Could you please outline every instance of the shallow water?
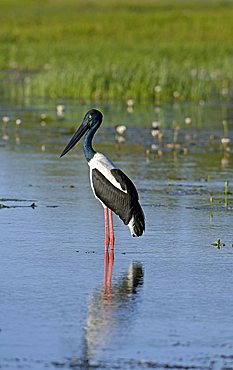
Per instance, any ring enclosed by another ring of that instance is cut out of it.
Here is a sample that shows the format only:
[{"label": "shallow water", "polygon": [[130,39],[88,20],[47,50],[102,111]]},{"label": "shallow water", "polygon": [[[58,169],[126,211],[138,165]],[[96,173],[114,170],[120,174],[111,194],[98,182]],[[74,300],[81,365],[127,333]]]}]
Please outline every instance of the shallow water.
[{"label": "shallow water", "polygon": [[[103,106],[107,121],[96,138],[97,148],[110,156],[136,183],[146,218],[146,234],[141,238],[131,238],[129,231],[118,218],[114,218],[116,235],[115,256],[112,274],[112,286],[104,282],[104,235],[102,207],[93,197],[89,184],[88,171],[81,147],[60,160],[59,155],[72,134],[70,121],[74,115],[78,123],[86,107],[67,105],[64,117],[56,118],[55,105],[43,103],[29,107],[18,104],[1,106],[1,115],[10,114],[11,122],[2,127],[3,138],[0,145],[0,204],[10,208],[0,208],[1,241],[0,298],[0,367],[9,369],[26,368],[36,369],[53,368],[123,368],[199,368],[214,369],[233,368],[233,294],[232,275],[233,249],[232,214],[233,210],[232,191],[232,152],[223,150],[220,139],[224,136],[222,124],[226,110],[222,107],[215,107],[211,125],[205,120],[198,124],[194,118],[191,126],[186,127],[182,121],[189,111],[198,116],[194,106],[180,108],[181,119],[178,140],[180,146],[172,149],[168,144],[172,142],[175,113],[173,108],[163,110],[163,143],[159,143],[163,153],[161,157],[154,151],[147,152],[154,140],[150,134],[150,122],[156,119],[154,110],[134,112],[130,114],[120,107]],[[128,125],[124,144],[116,143],[114,125],[122,121]],[[229,121],[228,136],[232,139],[231,108],[227,108]],[[41,125],[40,115],[46,110],[49,121]],[[212,245],[218,238],[225,244],[219,249]],[[14,125],[14,118],[23,117],[19,128]],[[228,195],[224,194],[224,183],[229,180]],[[134,118],[137,123],[146,122],[142,127],[133,127]]]}]

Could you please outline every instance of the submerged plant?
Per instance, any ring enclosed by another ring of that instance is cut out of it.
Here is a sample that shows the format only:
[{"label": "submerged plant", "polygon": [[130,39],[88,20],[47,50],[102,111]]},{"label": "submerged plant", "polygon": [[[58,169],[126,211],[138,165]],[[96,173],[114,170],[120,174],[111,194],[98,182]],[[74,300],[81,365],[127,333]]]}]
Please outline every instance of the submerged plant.
[{"label": "submerged plant", "polygon": [[222,124],[223,123],[224,136],[227,137],[228,135],[228,124],[227,120],[223,120]]},{"label": "submerged plant", "polygon": [[224,195],[225,205],[227,208],[228,204],[228,181],[225,181],[224,190]]}]

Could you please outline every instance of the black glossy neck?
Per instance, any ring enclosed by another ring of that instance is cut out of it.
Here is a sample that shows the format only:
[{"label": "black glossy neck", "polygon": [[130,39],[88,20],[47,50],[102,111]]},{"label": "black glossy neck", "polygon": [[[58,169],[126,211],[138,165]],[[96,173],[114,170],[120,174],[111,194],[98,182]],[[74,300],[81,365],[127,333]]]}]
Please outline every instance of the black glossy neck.
[{"label": "black glossy neck", "polygon": [[88,162],[93,158],[96,152],[93,148],[92,146],[92,142],[94,135],[98,128],[98,125],[96,128],[95,126],[91,128],[86,135],[84,141],[84,153],[86,158]]}]

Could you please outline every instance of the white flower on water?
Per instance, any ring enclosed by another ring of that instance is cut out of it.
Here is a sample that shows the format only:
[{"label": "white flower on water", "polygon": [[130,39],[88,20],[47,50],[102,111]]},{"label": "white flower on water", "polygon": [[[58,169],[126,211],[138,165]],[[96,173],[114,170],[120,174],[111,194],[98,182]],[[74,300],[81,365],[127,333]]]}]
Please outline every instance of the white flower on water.
[{"label": "white flower on water", "polygon": [[173,94],[173,95],[175,98],[179,98],[180,94],[178,91],[174,91]]},{"label": "white flower on water", "polygon": [[129,107],[133,107],[134,103],[134,99],[128,99],[127,102],[127,106]]},{"label": "white flower on water", "polygon": [[16,119],[15,123],[16,123],[17,126],[19,126],[22,122],[20,118]]},{"label": "white flower on water", "polygon": [[11,119],[7,116],[3,116],[2,119],[3,123],[8,123],[10,120]]},{"label": "white flower on water", "polygon": [[152,144],[151,146],[151,150],[154,151],[159,150],[159,146],[155,144]]},{"label": "white flower on water", "polygon": [[226,146],[230,144],[230,138],[221,138],[221,142],[223,146]]},{"label": "white flower on water", "polygon": [[161,91],[161,87],[162,86],[159,85],[155,86],[154,90],[156,93],[160,93]]},{"label": "white flower on water", "polygon": [[159,134],[159,130],[157,129],[152,129],[151,132],[152,137],[157,138],[158,138]]},{"label": "white flower on water", "polygon": [[119,125],[115,126],[115,128],[116,132],[120,135],[124,135],[125,132],[127,128],[125,125]]},{"label": "white flower on water", "polygon": [[152,127],[151,134],[154,139],[159,139],[157,140],[161,141],[163,137],[163,134],[161,130],[160,129],[160,122],[158,121],[153,121],[152,123]]},{"label": "white flower on water", "polygon": [[56,107],[56,111],[58,116],[63,116],[65,111],[65,106],[62,104],[58,104]]},{"label": "white flower on water", "polygon": [[5,132],[2,136],[2,140],[7,141],[9,140],[9,137]]},{"label": "white flower on water", "polygon": [[153,121],[152,123],[152,127],[153,129],[157,129],[157,131],[160,127],[160,122],[158,121]]},{"label": "white flower on water", "polygon": [[40,122],[41,126],[46,126],[46,122],[47,116],[45,113],[42,113],[40,116]]},{"label": "white flower on water", "polygon": [[191,117],[185,117],[185,124],[189,125],[190,123],[191,125],[192,121]]}]

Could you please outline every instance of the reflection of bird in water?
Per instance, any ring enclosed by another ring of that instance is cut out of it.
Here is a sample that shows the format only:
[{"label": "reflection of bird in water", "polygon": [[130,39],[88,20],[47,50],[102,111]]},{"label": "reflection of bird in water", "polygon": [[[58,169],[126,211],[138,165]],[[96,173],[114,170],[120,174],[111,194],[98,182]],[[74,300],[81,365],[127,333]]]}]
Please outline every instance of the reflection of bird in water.
[{"label": "reflection of bird in water", "polygon": [[61,157],[71,150],[80,139],[85,135],[84,144],[84,153],[90,168],[90,180],[92,189],[95,197],[100,201],[104,208],[105,226],[105,252],[107,252],[110,244],[110,250],[114,250],[114,235],[112,213],[113,212],[118,215],[125,225],[128,225],[132,236],[141,236],[145,229],[145,223],[143,211],[139,203],[139,199],[137,191],[132,181],[118,168],[104,155],[95,151],[92,146],[92,141],[95,134],[102,122],[103,116],[101,112],[95,109],[92,109],[86,113],[82,123],[63,151]]},{"label": "reflection of bird in water", "polygon": [[134,317],[134,310],[136,302],[135,295],[140,292],[140,287],[143,283],[144,272],[142,264],[138,262],[133,262],[130,266],[128,270],[116,283],[112,285],[113,254],[105,253],[105,266],[103,286],[102,291],[97,291],[92,298],[88,308],[86,323],[84,331],[84,342],[82,358],[82,367],[86,364],[86,368],[88,368],[89,361],[93,360],[97,354],[104,350],[109,345],[114,334],[118,332],[118,331],[127,330]]}]

